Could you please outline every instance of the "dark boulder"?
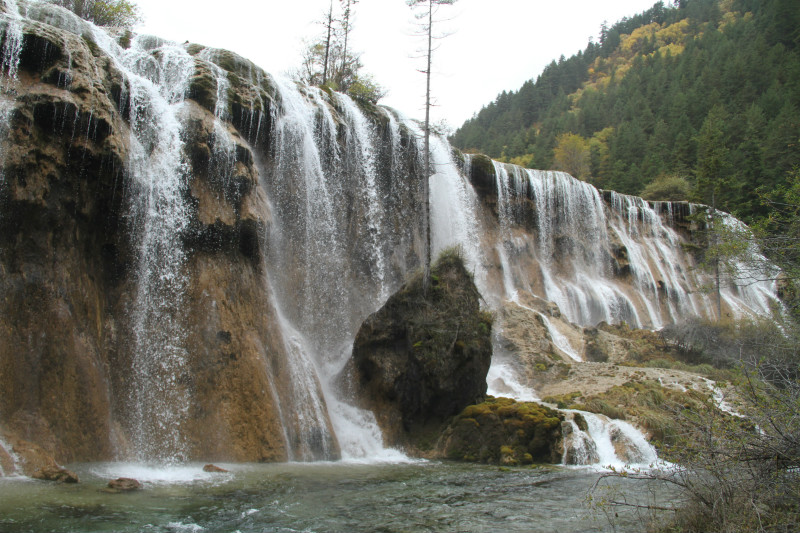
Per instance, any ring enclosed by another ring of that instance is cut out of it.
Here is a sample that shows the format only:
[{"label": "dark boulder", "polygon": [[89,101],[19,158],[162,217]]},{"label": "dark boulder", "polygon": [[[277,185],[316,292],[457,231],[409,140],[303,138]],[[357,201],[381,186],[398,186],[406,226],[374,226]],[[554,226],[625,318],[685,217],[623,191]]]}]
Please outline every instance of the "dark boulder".
[{"label": "dark boulder", "polygon": [[387,301],[385,305],[363,323],[355,339],[351,364],[349,370],[362,404],[373,411],[389,444],[412,444],[423,427],[440,425],[467,406],[483,399],[486,391],[486,379],[492,355],[491,335],[492,315],[480,309],[480,295],[458,251],[446,251],[432,268],[431,285],[426,298],[423,294],[422,277],[419,273]]}]

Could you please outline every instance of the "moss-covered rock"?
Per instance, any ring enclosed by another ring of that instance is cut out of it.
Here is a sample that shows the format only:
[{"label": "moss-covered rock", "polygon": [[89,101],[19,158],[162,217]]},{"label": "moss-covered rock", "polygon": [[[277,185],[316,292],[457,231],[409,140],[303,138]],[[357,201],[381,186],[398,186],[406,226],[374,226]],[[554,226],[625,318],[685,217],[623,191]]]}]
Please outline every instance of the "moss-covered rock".
[{"label": "moss-covered rock", "polygon": [[496,173],[493,162],[488,156],[481,154],[475,154],[471,156],[471,166],[469,176],[475,190],[481,197],[490,196],[497,196],[497,190]]},{"label": "moss-covered rock", "polygon": [[387,301],[383,308],[369,317],[362,325],[356,337],[349,371],[364,405],[374,411],[389,444],[407,444],[415,440],[414,433],[429,424],[440,425],[468,405],[482,400],[486,390],[486,379],[492,355],[491,334],[492,316],[480,309],[480,295],[460,255],[454,250],[443,254],[432,268],[431,285],[427,297],[423,294],[422,277],[419,273]]},{"label": "moss-covered rock", "polygon": [[529,464],[533,462],[560,463],[561,424],[563,415],[545,406],[531,402],[519,402],[506,398],[490,398],[482,403],[468,406],[454,419],[443,434],[438,450],[448,459],[510,465]]}]

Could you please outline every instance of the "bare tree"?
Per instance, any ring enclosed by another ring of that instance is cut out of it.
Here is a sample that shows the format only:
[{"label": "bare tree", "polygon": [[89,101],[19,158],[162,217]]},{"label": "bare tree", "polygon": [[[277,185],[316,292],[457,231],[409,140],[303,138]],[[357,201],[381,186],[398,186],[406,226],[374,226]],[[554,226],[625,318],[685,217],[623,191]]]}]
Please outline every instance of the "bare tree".
[{"label": "bare tree", "polygon": [[352,21],[353,7],[359,0],[340,0],[343,6],[342,19],[342,36],[343,40],[341,64],[339,71],[339,79],[336,80],[338,85],[342,86],[344,80],[342,79],[347,71],[348,67],[347,63],[348,53],[348,47],[349,35],[352,29]]},{"label": "bare tree", "polygon": [[427,296],[430,283],[431,251],[431,229],[429,179],[431,175],[430,152],[430,138],[431,128],[430,119],[431,97],[431,70],[434,38],[439,39],[444,36],[434,36],[433,28],[436,9],[441,5],[452,5],[457,0],[406,0],[409,6],[420,10],[415,16],[420,22],[422,33],[427,38],[426,61],[426,68],[420,72],[426,74],[426,82],[424,140],[424,167],[423,194],[425,198],[424,218],[425,222],[425,251],[423,285],[423,294]]},{"label": "bare tree", "polygon": [[333,0],[330,0],[329,10],[322,23],[326,30],[326,36],[324,44],[324,59],[322,77],[322,85],[326,84],[328,80],[329,62],[334,36],[334,25],[335,23],[333,5]]}]

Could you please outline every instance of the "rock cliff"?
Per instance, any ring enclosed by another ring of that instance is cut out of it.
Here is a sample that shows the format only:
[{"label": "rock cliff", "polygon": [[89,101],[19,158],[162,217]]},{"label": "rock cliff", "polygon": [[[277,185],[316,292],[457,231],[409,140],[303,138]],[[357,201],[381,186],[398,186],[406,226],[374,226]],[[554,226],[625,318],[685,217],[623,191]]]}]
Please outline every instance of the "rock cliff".
[{"label": "rock cliff", "polygon": [[[262,247],[271,217],[252,146],[267,144],[268,124],[258,133],[250,132],[240,102],[256,93],[261,97],[260,113],[268,117],[271,98],[264,89],[227,73],[238,85],[229,89],[231,122],[215,120],[217,82],[212,61],[191,57],[194,69],[186,99],[175,112],[181,123],[183,171],[189,178],[179,192],[189,220],[171,243],[188,251],[178,271],[185,285],[181,302],[159,302],[170,310],[159,318],[178,322],[186,353],[178,376],[151,376],[176,380],[171,386],[185,391],[186,411],[176,421],[180,427],[141,423],[134,414],[142,389],[140,352],[146,349],[137,340],[137,291],[141,290],[142,189],[148,187],[135,174],[131,143],[145,142],[136,132],[147,119],[129,73],[122,73],[124,62],[97,44],[97,31],[58,8],[30,5],[29,17],[21,22],[22,45],[16,79],[4,81],[5,99],[13,99],[6,125],[0,193],[0,317],[0,390],[0,427],[8,442],[33,441],[62,462],[138,457],[137,440],[157,442],[173,439],[168,434],[181,431],[181,448],[153,452],[164,457],[243,461],[286,460],[301,443],[287,441],[278,401],[290,395],[281,384],[289,382],[285,350],[266,279]],[[120,35],[118,42],[103,45],[124,54],[121,46],[130,46],[131,35]],[[142,56],[155,63],[162,52],[156,40]],[[223,55],[221,63],[235,70],[250,65]],[[221,151],[220,123],[226,129],[227,150]],[[225,174],[214,167],[226,164]],[[7,28],[5,42],[13,37]],[[202,46],[190,50],[200,55]]]}]

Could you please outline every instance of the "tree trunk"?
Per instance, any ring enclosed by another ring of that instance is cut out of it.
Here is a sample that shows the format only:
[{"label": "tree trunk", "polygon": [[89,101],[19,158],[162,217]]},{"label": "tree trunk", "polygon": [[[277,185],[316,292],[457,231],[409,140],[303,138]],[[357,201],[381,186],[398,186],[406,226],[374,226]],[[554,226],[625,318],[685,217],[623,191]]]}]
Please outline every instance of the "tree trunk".
[{"label": "tree trunk", "polygon": [[328,68],[332,36],[333,18],[333,0],[330,0],[329,12],[327,17],[326,26],[327,31],[325,47],[325,54],[323,66],[323,72],[322,85],[324,86],[327,82],[328,72]]},{"label": "tree trunk", "polygon": [[423,294],[427,299],[431,276],[431,257],[432,253],[431,240],[430,189],[429,191],[430,169],[430,98],[432,51],[432,31],[433,9],[433,0],[429,0],[428,25],[428,46],[427,53],[426,86],[425,125],[424,160],[424,165],[423,188],[425,199],[425,229],[426,233],[425,252],[425,261],[423,283]]}]

